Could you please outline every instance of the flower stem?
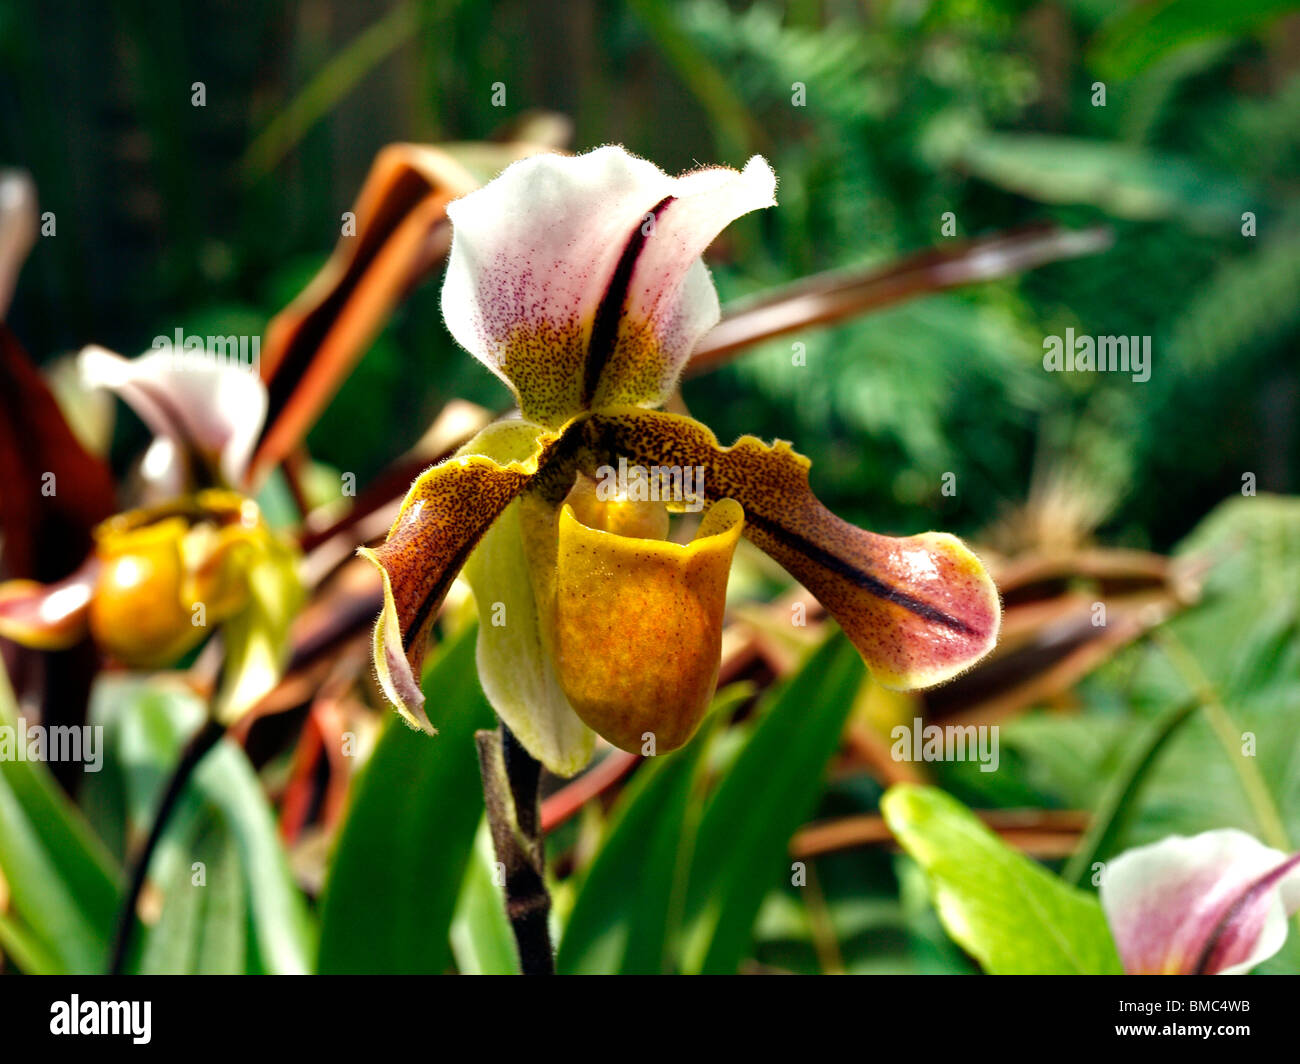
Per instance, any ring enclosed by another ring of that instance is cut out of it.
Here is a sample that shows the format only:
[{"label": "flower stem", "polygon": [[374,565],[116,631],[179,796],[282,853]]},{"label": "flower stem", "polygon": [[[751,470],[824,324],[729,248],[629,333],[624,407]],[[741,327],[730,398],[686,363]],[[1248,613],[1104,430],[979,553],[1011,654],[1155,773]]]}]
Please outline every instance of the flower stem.
[{"label": "flower stem", "polygon": [[554,959],[548,924],[551,900],[544,881],[544,853],[540,824],[539,799],[540,765],[522,746],[503,722],[497,731],[477,731],[476,740],[488,822],[499,867],[503,870],[506,912],[517,944],[522,974],[554,974]]},{"label": "flower stem", "polygon": [[149,835],[133,866],[129,887],[119,910],[110,965],[109,974],[117,975],[123,972],[134,928],[137,908],[152,858],[186,785],[200,761],[224,736],[226,728],[209,717],[204,724],[188,742],[179,761],[170,778],[154,815]]}]

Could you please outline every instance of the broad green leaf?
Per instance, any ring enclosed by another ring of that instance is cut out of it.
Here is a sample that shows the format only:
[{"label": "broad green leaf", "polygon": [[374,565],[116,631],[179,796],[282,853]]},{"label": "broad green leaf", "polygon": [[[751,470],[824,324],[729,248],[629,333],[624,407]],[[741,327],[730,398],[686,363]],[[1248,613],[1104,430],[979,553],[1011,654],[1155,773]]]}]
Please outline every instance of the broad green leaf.
[{"label": "broad green leaf", "polygon": [[218,816],[209,815],[207,825],[198,828],[190,865],[177,863],[165,891],[165,903],[156,924],[150,929],[138,971],[159,974],[242,974],[246,969],[247,917],[240,859],[233,837]]},{"label": "broad green leaf", "polygon": [[[1192,698],[1202,702],[1206,683],[1243,737],[1229,755],[1202,708],[1180,726],[1145,774],[1141,795],[1116,835],[1098,852],[1099,859],[1174,834],[1190,834],[1231,826],[1263,836],[1267,827],[1249,801],[1233,762],[1243,752],[1250,756],[1279,811],[1292,843],[1300,842],[1300,764],[1295,742],[1300,716],[1294,693],[1300,685],[1300,597],[1279,592],[1300,585],[1300,500],[1264,495],[1229,499],[1210,514],[1176,552],[1187,562],[1211,561],[1199,602],[1166,624],[1154,638],[1133,647],[1090,678],[1081,694],[1090,705],[1114,704],[1125,712],[1067,716],[1037,713],[1005,726],[1003,744],[1015,752],[1033,783],[1056,804],[1094,810],[1159,719]],[[1172,658],[1166,648],[1170,641],[1183,650]]]},{"label": "broad green leaf", "polygon": [[0,955],[6,955],[21,972],[32,975],[64,974],[68,969],[47,947],[42,939],[33,931],[8,914],[0,913]]},{"label": "broad green leaf", "polygon": [[1066,885],[1037,864],[1006,845],[959,802],[935,788],[899,784],[888,791],[880,804],[890,830],[926,873],[937,910],[947,932],[991,974],[1118,974],[1122,968],[1097,898]]},{"label": "broad green leaf", "polygon": [[434,738],[403,726],[394,713],[357,785],[324,891],[319,968],[323,972],[438,973],[451,967],[453,960],[448,934],[483,805],[473,734],[477,729],[493,727],[494,718],[480,688],[475,669],[475,633],[472,625],[446,647],[424,675],[425,706],[438,733]]},{"label": "broad green leaf", "polygon": [[[121,872],[107,851],[56,784],[44,764],[7,755],[0,759],[0,871],[8,886],[10,902],[0,940],[18,962],[48,973],[96,973],[102,970],[118,904]],[[0,670],[0,726],[16,740],[19,727],[26,729],[30,723],[20,718],[7,680]]]},{"label": "broad green leaf", "polygon": [[1065,883],[1079,885],[1098,857],[1109,853],[1131,814],[1148,775],[1169,740],[1198,707],[1198,700],[1190,699],[1180,705],[1176,703],[1164,712],[1146,731],[1104,793],[1093,814],[1092,820],[1061,875]]},{"label": "broad green leaf", "polygon": [[837,745],[855,695],[866,674],[860,656],[842,633],[836,631],[775,694],[766,698],[759,724],[705,807],[695,845],[686,899],[682,967],[687,972],[734,973],[751,945],[753,927],[766,893],[792,869],[787,849],[790,836],[812,811],[822,787],[824,766]]},{"label": "broad green leaf", "polygon": [[260,781],[241,748],[225,739],[195,770],[195,786],[178,811],[178,829],[195,831],[194,823],[205,807],[219,810],[235,847],[242,870],[252,932],[249,944],[249,970],[278,974],[299,974],[311,971],[316,933],[302,894],[295,884],[274,818]]},{"label": "broad green leaf", "polygon": [[583,878],[558,951],[557,970],[563,974],[656,974],[671,970],[670,951],[675,930],[673,897],[680,892],[689,863],[700,802],[698,769],[713,730],[707,725],[685,749],[653,759],[639,769],[620,798],[597,855]]}]

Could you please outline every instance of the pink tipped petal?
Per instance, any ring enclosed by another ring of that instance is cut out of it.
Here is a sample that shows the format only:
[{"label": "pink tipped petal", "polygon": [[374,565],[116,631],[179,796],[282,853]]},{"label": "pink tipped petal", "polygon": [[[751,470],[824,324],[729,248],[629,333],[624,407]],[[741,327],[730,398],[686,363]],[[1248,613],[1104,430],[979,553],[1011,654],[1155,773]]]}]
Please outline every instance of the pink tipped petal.
[{"label": "pink tipped petal", "polygon": [[1100,889],[1101,900],[1126,971],[1131,974],[1241,974],[1278,952],[1286,938],[1286,914],[1300,905],[1300,873],[1294,860],[1236,829],[1220,829],[1190,837],[1175,836],[1127,852],[1108,863]]},{"label": "pink tipped petal", "polygon": [[1216,929],[1197,967],[1198,972],[1206,974],[1244,974],[1280,949],[1286,937],[1286,918],[1300,906],[1300,854],[1288,859],[1250,884],[1235,900]]},{"label": "pink tipped petal", "polygon": [[[745,213],[775,205],[776,176],[766,161],[755,155],[740,173],[716,167],[678,178],[673,199],[662,206],[651,227],[647,222],[644,243],[628,245],[628,254],[636,254],[615,340],[595,386],[592,405],[598,408],[620,404],[659,406],[667,399],[695,345],[718,322],[720,314],[716,290],[700,256],[726,226]],[[588,369],[589,380],[596,375],[601,348],[596,336]]]},{"label": "pink tipped petal", "polygon": [[699,255],[725,225],[740,214],[771,203],[775,180],[763,160],[751,160],[743,174],[717,167],[673,179],[648,162],[612,145],[580,156],[540,155],[516,162],[486,186],[450,204],[454,233],[442,298],[443,315],[453,336],[512,389],[526,418],[553,429],[590,404],[596,391],[651,406],[663,400],[695,341],[717,321],[717,299]]},{"label": "pink tipped petal", "polygon": [[[91,346],[82,350],[79,361],[83,379],[88,386],[106,388],[117,393],[159,438],[170,440],[182,455],[199,464],[194,473],[205,471],[231,487],[245,487],[245,470],[264,421],[267,405],[266,389],[253,367],[202,352],[156,350],[129,360],[99,347]],[[167,470],[153,470],[155,475],[166,476]]]},{"label": "pink tipped petal", "polygon": [[92,592],[101,567],[93,555],[80,568],[62,581],[47,585],[28,580],[13,580],[0,583],[0,638],[7,638],[27,647],[43,650],[63,649],[74,645],[86,636],[88,616]]}]

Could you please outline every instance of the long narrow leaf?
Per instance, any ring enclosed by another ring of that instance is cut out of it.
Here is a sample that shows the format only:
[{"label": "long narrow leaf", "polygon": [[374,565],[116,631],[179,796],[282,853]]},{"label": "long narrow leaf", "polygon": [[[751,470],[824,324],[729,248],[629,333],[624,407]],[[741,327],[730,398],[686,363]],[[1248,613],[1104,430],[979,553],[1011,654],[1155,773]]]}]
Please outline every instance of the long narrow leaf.
[{"label": "long narrow leaf", "polygon": [[427,671],[424,686],[429,714],[440,733],[432,738],[404,727],[394,714],[358,783],[349,815],[342,830],[324,897],[319,967],[322,972],[430,973],[448,970],[453,960],[448,933],[483,807],[473,737],[475,729],[491,727],[493,719],[475,672],[475,632],[462,633]]}]

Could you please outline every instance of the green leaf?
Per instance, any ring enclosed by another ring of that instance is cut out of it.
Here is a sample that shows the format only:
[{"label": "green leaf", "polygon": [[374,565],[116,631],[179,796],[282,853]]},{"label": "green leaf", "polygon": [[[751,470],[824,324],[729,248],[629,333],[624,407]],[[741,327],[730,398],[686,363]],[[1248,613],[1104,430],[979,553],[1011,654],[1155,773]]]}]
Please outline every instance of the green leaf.
[{"label": "green leaf", "polygon": [[157,923],[151,928],[137,970],[157,974],[242,974],[246,969],[247,917],[240,859],[232,834],[219,816],[210,813],[198,831],[190,865],[176,863],[166,889],[166,900]]},{"label": "green leaf", "polygon": [[1096,860],[1109,854],[1133,809],[1149,773],[1166,744],[1199,705],[1197,700],[1191,699],[1181,704],[1174,704],[1150,725],[1117,774],[1108,785],[1084,835],[1062,874],[1062,881],[1077,886]]},{"label": "green leaf", "polygon": [[394,714],[358,782],[349,814],[343,827],[324,895],[319,966],[321,972],[437,973],[449,969],[453,960],[448,933],[483,806],[473,731],[493,726],[494,716],[482,693],[475,669],[475,640],[472,626],[445,648],[423,677],[427,711],[439,732],[434,738],[405,728]]},{"label": "green leaf", "polygon": [[1118,218],[1141,220],[1172,218],[1210,229],[1240,221],[1241,212],[1252,207],[1248,192],[1237,182],[1211,172],[1188,160],[1150,153],[1126,144],[1053,135],[992,133],[976,136],[959,152],[958,165],[998,186],[1045,203],[1093,205]]},{"label": "green leaf", "polygon": [[[7,884],[11,903],[0,931],[0,941],[25,970],[52,973],[97,973],[102,971],[118,904],[121,874],[110,855],[54,781],[43,763],[7,757],[0,758],[0,870]],[[29,726],[19,716],[7,678],[0,670],[0,726],[16,737],[18,728]]]},{"label": "green leaf", "polygon": [[687,972],[734,973],[751,946],[754,924],[766,893],[791,870],[787,843],[798,826],[810,815],[821,791],[824,766],[836,747],[855,696],[866,674],[860,656],[838,630],[807,660],[795,676],[768,697],[758,725],[705,808],[695,845],[685,909],[683,967]]},{"label": "green leaf", "polygon": [[[160,920],[140,934],[130,967],[139,971],[216,971],[300,973],[310,970],[314,933],[304,900],[293,879],[263,787],[241,747],[224,739],[200,761],[153,856],[148,879],[163,892]],[[138,841],[148,832],[156,805],[187,739],[207,716],[202,703],[182,684],[120,676],[100,678],[91,707],[90,721],[103,727],[106,769],[86,798],[125,811],[130,836]],[[198,887],[192,880],[196,860],[205,865],[206,886]]]},{"label": "green leaf", "polygon": [[[1248,751],[1292,841],[1300,838],[1300,758],[1296,757],[1297,706],[1294,694],[1300,684],[1300,599],[1274,591],[1300,583],[1300,499],[1263,495],[1230,497],[1210,514],[1175,552],[1185,565],[1209,565],[1199,601],[1165,624],[1152,639],[1134,645],[1087,680],[1081,694],[1096,709],[1084,717],[1041,712],[1007,724],[1003,731],[1003,746],[1014,750],[1031,781],[1057,805],[1097,810],[1099,822],[1107,820],[1105,801],[1123,786],[1123,773],[1166,717],[1192,697],[1203,703],[1207,685],[1230,715],[1233,733],[1243,738],[1229,750],[1204,711],[1195,713],[1177,729],[1143,777],[1141,793],[1097,849],[1097,859],[1174,834],[1190,834],[1231,826],[1266,838],[1270,826],[1244,789],[1236,759]],[[1171,657],[1168,646],[1183,648]]]},{"label": "green leaf", "polygon": [[949,934],[991,974],[1117,974],[1122,969],[1098,899],[1063,883],[1044,869],[1009,847],[955,799],[936,789],[908,784],[891,787],[880,804],[887,824],[900,843],[925,871],[939,916]]},{"label": "green leaf", "polygon": [[[563,974],[657,974],[672,970],[670,952],[680,914],[673,905],[688,870],[701,801],[698,770],[712,735],[712,727],[706,726],[691,744],[679,752],[655,758],[641,766],[621,796],[596,857],[583,878],[558,951],[557,970]],[[722,716],[717,701],[710,711],[714,723]]]},{"label": "green leaf", "polygon": [[469,975],[498,975],[519,974],[519,962],[513,933],[505,913],[501,888],[494,883],[495,858],[490,834],[484,817],[478,829],[451,927],[450,938],[458,972]]},{"label": "green leaf", "polygon": [[259,779],[241,748],[229,740],[223,740],[195,770],[194,787],[182,802],[177,829],[199,830],[198,818],[205,807],[219,811],[238,854],[253,933],[250,944],[248,970],[280,974],[297,974],[310,972],[316,934],[302,895],[295,884],[274,818]]},{"label": "green leaf", "polygon": [[1141,3],[1129,6],[1104,26],[1091,46],[1089,58],[1098,71],[1108,77],[1122,78],[1141,71],[1157,60],[1195,43],[1240,36],[1257,30],[1295,7],[1293,0],[1175,0]]}]

